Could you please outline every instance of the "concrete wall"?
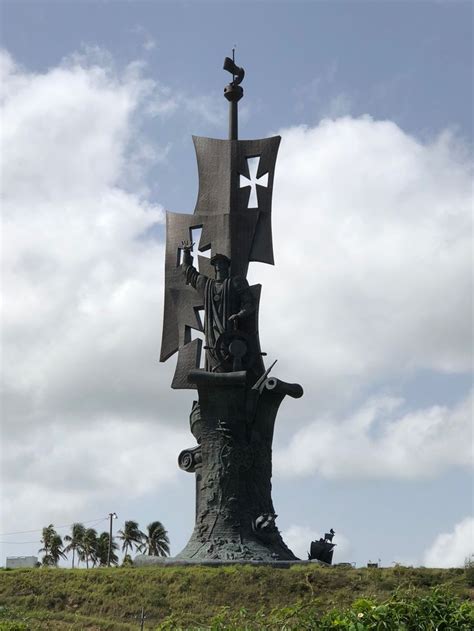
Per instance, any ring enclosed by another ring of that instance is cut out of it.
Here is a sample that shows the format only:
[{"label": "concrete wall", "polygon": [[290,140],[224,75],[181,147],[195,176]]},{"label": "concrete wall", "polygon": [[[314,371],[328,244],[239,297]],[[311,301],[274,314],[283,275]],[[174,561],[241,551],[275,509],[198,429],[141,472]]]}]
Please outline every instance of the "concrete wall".
[{"label": "concrete wall", "polygon": [[30,568],[35,567],[37,562],[38,562],[38,558],[34,556],[27,556],[23,557],[6,557],[6,568],[12,569],[23,568]]}]

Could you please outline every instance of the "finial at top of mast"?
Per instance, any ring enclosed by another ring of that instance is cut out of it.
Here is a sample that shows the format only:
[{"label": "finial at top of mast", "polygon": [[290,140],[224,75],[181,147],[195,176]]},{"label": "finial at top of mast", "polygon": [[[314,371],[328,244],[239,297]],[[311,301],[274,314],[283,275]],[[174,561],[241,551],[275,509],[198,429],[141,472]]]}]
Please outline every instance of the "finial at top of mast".
[{"label": "finial at top of mast", "polygon": [[232,82],[227,85],[224,89],[224,96],[229,102],[229,139],[233,140],[238,138],[238,102],[243,96],[243,89],[240,85],[245,75],[245,70],[235,64],[235,45],[232,51],[232,59],[228,57],[225,58],[223,68],[232,74],[233,78]]},{"label": "finial at top of mast", "polygon": [[[226,94],[227,88],[230,86],[236,87],[241,83],[245,75],[244,69],[240,67],[235,64],[235,45],[232,50],[232,59],[229,57],[225,57],[223,69],[229,72],[233,75],[233,80],[225,89],[224,93]],[[230,100],[228,96],[227,98]]]}]

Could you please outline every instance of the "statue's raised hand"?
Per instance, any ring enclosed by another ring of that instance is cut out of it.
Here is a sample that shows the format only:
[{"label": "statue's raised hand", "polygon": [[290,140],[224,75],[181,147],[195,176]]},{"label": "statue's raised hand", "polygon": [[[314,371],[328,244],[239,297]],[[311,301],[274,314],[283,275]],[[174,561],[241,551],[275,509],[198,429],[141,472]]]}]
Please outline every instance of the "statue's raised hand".
[{"label": "statue's raised hand", "polygon": [[182,259],[182,264],[187,267],[188,266],[192,266],[193,262],[192,252],[194,244],[191,241],[183,240],[179,247],[183,254]]},{"label": "statue's raised hand", "polygon": [[190,241],[186,240],[183,240],[180,245],[180,249],[184,251],[185,252],[192,252],[195,244]]}]

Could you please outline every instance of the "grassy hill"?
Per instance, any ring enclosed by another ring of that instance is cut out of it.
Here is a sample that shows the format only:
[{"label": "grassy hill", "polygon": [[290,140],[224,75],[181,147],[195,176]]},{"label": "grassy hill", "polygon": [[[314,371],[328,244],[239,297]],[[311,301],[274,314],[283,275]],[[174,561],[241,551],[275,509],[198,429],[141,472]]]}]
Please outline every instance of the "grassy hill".
[{"label": "grassy hill", "polygon": [[[332,628],[362,630],[368,628],[415,629],[409,626],[366,626],[371,616],[382,615],[389,605],[386,601],[392,599],[392,612],[419,607],[422,614],[409,614],[420,620],[422,615],[433,618],[437,609],[445,613],[451,608],[453,612],[448,626],[438,626],[439,630],[454,631],[474,628],[474,619],[471,606],[466,604],[473,595],[472,569],[458,569],[444,570],[398,567],[387,569],[345,569],[314,566],[295,566],[288,569],[274,569],[269,567],[230,566],[221,568],[187,567],[118,568],[85,570],[45,569],[0,571],[0,630],[46,629],[109,630],[123,631],[140,628],[139,614],[143,606],[146,616],[144,629],[307,629]],[[354,602],[353,610],[345,615],[353,618],[355,627],[340,623],[325,627],[317,626],[315,621],[329,611],[336,609],[341,620]],[[434,627],[417,625],[416,629],[429,629]]]}]

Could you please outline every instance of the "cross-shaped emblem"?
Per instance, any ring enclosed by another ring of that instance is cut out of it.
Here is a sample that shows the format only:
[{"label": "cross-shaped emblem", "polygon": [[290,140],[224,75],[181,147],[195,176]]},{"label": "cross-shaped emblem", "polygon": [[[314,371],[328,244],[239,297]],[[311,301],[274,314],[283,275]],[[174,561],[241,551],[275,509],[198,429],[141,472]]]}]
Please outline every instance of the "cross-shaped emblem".
[{"label": "cross-shaped emblem", "polygon": [[240,174],[240,188],[251,186],[251,191],[247,208],[258,208],[258,204],[257,185],[265,187],[268,187],[268,172],[257,178],[258,168],[260,160],[260,156],[247,158],[247,161],[250,178]]}]

